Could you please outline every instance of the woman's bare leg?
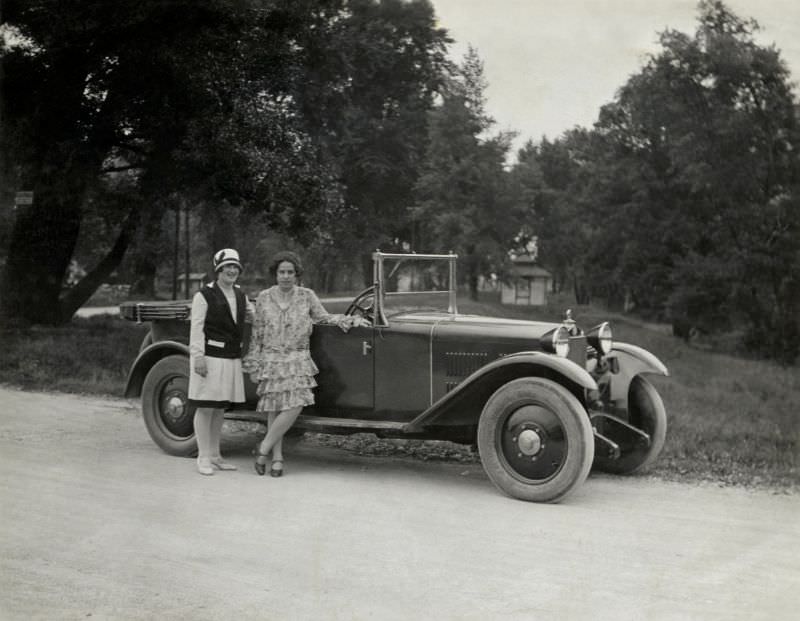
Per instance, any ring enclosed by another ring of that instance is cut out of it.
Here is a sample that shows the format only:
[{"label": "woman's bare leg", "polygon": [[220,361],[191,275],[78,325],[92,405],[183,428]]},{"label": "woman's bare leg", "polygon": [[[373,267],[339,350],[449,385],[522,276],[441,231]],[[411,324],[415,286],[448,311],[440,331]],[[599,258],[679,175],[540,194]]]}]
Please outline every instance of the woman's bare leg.
[{"label": "woman's bare leg", "polygon": [[212,433],[211,431],[212,421],[215,409],[203,407],[196,410],[193,423],[198,447],[197,468],[201,474],[213,474],[213,469],[211,465],[210,459],[212,455]]},{"label": "woman's bare leg", "polygon": [[[260,444],[259,451],[262,456],[266,455],[275,448],[279,451],[282,459],[282,444],[278,446],[284,435],[293,425],[302,410],[302,407],[296,407],[276,413],[271,413],[267,416],[269,425],[267,434]],[[274,450],[273,452],[273,459],[277,459]]]},{"label": "woman's bare leg", "polygon": [[224,421],[224,409],[214,409],[210,425],[210,461],[213,466],[221,470],[237,470],[236,466],[224,460],[221,456],[220,450],[221,434]]},{"label": "woman's bare leg", "polygon": [[[272,460],[283,460],[282,450],[283,438],[281,437],[276,441],[271,450],[272,452]],[[280,412],[270,412],[268,415],[268,430],[273,428],[277,417]]]}]

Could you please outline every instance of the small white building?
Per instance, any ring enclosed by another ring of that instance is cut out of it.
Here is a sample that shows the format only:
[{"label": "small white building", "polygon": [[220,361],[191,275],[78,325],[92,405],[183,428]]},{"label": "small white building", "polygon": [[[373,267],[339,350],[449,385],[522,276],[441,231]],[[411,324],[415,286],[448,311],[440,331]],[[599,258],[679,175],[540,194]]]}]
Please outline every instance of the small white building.
[{"label": "small white building", "polygon": [[[198,273],[200,272],[189,272],[189,293],[192,295],[201,289],[207,281],[207,272]],[[186,273],[178,274],[177,280],[178,282],[178,292],[181,293],[185,291]]]},{"label": "small white building", "polygon": [[535,256],[524,254],[512,258],[513,267],[509,280],[503,283],[501,289],[501,303],[511,305],[541,306],[546,304],[547,294],[552,284],[552,276],[548,271],[537,265]]}]

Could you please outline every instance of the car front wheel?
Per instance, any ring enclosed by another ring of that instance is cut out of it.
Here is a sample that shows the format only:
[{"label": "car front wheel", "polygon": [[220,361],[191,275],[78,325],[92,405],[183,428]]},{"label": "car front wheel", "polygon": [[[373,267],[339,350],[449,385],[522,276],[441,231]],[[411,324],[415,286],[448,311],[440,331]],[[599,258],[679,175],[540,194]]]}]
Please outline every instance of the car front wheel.
[{"label": "car front wheel", "polygon": [[558,384],[546,379],[528,377],[514,380],[502,386],[487,401],[480,418],[478,428],[478,449],[484,469],[495,486],[508,495],[522,500],[538,502],[556,502],[578,487],[587,477],[594,458],[594,440],[589,419],[584,409],[574,395]]},{"label": "car front wheel", "polygon": [[196,454],[197,448],[193,425],[194,409],[188,405],[189,359],[180,355],[170,355],[155,363],[145,378],[142,391],[142,412],[147,431],[155,443],[168,454],[179,456],[190,456]]}]

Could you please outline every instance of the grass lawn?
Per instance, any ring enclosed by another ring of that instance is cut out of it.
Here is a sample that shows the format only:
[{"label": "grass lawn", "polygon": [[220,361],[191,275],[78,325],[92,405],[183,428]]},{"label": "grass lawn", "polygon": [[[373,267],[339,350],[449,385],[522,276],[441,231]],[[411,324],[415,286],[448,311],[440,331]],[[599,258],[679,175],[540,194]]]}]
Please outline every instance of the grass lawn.
[{"label": "grass lawn", "polygon": [[24,329],[0,330],[0,339],[3,345],[0,360],[0,382],[25,389],[122,396],[127,374],[143,339],[149,330],[148,325],[129,322],[116,317],[102,315],[85,319],[75,318],[69,325],[58,327],[36,326]]},{"label": "grass lawn", "polygon": [[[800,439],[800,416],[797,412],[797,396],[800,392],[800,367],[784,368],[769,362],[745,359],[693,348],[662,330],[625,317],[611,316],[615,339],[639,345],[657,355],[670,369],[670,378],[650,377],[665,402],[669,425],[665,450],[648,474],[672,480],[702,480],[727,484],[764,486],[784,491],[800,489],[800,470],[798,466],[798,447]],[[4,350],[0,362],[0,382],[29,389],[121,395],[128,370],[148,327],[114,318],[75,319],[69,326],[0,332]],[[366,454],[407,454],[424,459],[439,458],[472,461],[478,458],[465,447],[440,443],[378,440],[371,436],[336,438],[315,436],[314,442],[339,445]],[[459,299],[459,312],[555,321],[562,317],[565,306],[555,303],[540,309],[500,306],[493,297],[475,302]],[[573,306],[573,316],[586,329],[609,317],[597,308]],[[339,305],[330,305],[328,310],[341,312]]]}]

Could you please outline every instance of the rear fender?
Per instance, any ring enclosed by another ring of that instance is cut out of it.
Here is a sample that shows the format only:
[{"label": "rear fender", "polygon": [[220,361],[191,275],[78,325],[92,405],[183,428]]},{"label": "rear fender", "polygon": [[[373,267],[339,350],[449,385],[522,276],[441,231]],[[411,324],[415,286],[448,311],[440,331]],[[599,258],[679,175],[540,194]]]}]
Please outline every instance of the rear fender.
[{"label": "rear fender", "polygon": [[170,355],[179,354],[189,357],[189,349],[187,345],[173,341],[161,341],[149,345],[140,351],[128,374],[124,396],[128,398],[138,397],[141,395],[142,385],[147,374],[154,364],[163,358]]},{"label": "rear fender", "polygon": [[590,374],[584,369],[570,360],[541,352],[518,352],[498,359],[482,367],[467,377],[456,387],[407,424],[404,430],[409,433],[418,432],[427,427],[434,426],[452,426],[477,425],[483,407],[488,399],[499,387],[512,380],[522,377],[541,377],[550,379],[563,386],[578,398],[582,405],[586,403],[585,394],[587,390],[597,390],[597,384]]}]

